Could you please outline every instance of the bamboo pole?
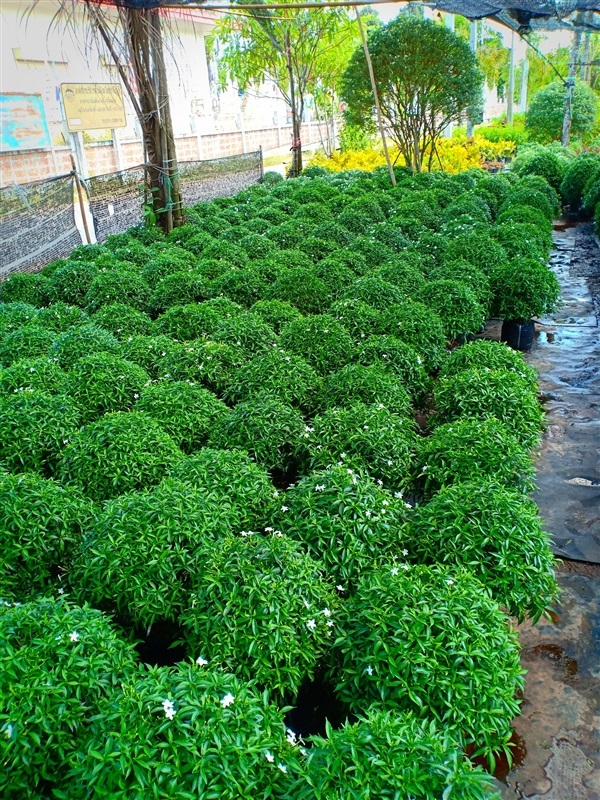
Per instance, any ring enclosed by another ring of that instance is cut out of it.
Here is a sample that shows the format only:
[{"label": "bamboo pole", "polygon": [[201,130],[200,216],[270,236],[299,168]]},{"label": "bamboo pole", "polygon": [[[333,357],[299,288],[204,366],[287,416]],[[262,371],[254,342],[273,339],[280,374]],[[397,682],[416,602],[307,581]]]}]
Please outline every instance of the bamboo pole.
[{"label": "bamboo pole", "polygon": [[75,179],[79,205],[86,238],[86,242],[89,246],[92,242],[89,230],[86,211],[83,196],[81,184],[73,156],[71,154],[72,169],[72,173]]},{"label": "bamboo pole", "polygon": [[368,67],[371,84],[375,102],[377,119],[385,156],[389,171],[392,185],[396,187],[396,180],[394,171],[389,154],[385,133],[376,83],[372,62],[364,29],[358,8],[355,8],[356,15],[361,36],[364,51]]}]

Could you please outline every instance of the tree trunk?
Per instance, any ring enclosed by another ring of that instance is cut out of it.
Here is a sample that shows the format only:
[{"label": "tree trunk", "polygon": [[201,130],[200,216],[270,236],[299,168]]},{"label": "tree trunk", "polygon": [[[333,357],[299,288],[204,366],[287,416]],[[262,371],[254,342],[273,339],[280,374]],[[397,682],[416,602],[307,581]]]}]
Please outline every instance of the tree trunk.
[{"label": "tree trunk", "polygon": [[166,209],[165,214],[166,218],[163,222],[163,227],[167,233],[184,222],[183,208],[179,174],[167,83],[166,69],[164,59],[160,12],[155,10],[152,14],[153,32],[153,59],[155,70],[157,88],[158,104],[162,134],[164,165],[164,170],[163,174],[165,186]]},{"label": "tree trunk", "polygon": [[290,37],[288,31],[285,36],[285,47],[286,63],[288,71],[290,87],[290,99],[292,118],[292,163],[289,172],[289,177],[297,177],[301,174],[303,166],[302,161],[301,128],[301,112],[299,116],[296,97],[295,79],[291,55]]}]

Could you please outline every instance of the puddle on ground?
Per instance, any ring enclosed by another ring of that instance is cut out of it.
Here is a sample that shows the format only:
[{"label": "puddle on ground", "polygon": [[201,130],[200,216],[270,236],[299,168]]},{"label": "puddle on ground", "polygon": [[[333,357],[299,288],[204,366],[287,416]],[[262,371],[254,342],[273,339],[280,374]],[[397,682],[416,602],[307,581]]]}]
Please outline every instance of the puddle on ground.
[{"label": "puddle on ground", "polygon": [[578,662],[567,654],[564,648],[557,644],[553,643],[545,643],[533,647],[527,650],[528,655],[547,658],[563,671],[565,679],[573,679],[579,673],[579,666]]}]

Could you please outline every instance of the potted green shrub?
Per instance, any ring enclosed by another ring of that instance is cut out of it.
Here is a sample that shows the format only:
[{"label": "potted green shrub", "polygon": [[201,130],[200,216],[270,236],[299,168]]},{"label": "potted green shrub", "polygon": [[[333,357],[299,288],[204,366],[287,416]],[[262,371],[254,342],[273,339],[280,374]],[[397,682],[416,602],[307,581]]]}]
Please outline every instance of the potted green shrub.
[{"label": "potted green shrub", "polygon": [[542,316],[554,310],[557,306],[560,293],[560,287],[554,273],[543,263],[534,258],[521,258],[512,260],[497,268],[492,275],[492,286],[494,294],[495,312],[504,319],[500,339],[515,349],[525,351],[531,350],[534,333],[534,322],[532,318]]}]

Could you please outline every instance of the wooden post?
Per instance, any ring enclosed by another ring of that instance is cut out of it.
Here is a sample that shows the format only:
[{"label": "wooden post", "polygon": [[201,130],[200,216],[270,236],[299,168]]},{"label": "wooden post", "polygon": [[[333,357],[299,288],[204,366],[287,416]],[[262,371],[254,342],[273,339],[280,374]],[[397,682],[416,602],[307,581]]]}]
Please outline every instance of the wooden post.
[{"label": "wooden post", "polygon": [[84,202],[81,184],[73,156],[71,156],[72,166],[72,172],[74,176],[77,192],[79,205],[86,238],[86,242],[89,246],[92,242],[87,221],[87,215]]},{"label": "wooden post", "polygon": [[372,89],[374,97],[379,130],[392,185],[396,187],[396,180],[394,171],[389,154],[382,117],[375,77],[369,49],[364,29],[358,8],[355,8],[356,15],[361,36],[364,52],[368,67]]},{"label": "wooden post", "polygon": [[572,121],[572,106],[573,94],[577,72],[582,35],[582,31],[581,27],[576,27],[575,30],[571,52],[568,78],[565,82],[566,86],[566,92],[562,133],[561,142],[564,147],[569,146]]}]

